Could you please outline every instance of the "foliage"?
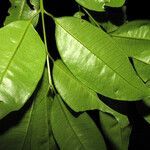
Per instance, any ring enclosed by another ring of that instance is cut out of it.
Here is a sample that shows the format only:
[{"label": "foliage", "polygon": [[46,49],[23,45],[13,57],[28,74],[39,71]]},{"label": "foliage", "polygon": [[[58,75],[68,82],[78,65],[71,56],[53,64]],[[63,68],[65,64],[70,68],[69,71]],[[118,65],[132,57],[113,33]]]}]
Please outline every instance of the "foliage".
[{"label": "foliage", "polygon": [[[94,18],[94,13],[97,12],[97,16],[101,16],[105,19],[104,12],[107,12],[107,8],[125,7],[125,0],[75,0],[75,3],[79,5],[79,11],[73,16],[54,17],[53,15],[45,10],[44,0],[10,0],[11,6],[8,11],[9,14],[4,21],[4,25],[0,30],[0,128],[0,149],[11,150],[11,149],[20,150],[22,149],[27,150],[53,150],[62,149],[66,150],[75,149],[96,150],[100,149],[104,150],[108,149],[127,150],[129,146],[132,128],[132,124],[127,115],[115,108],[121,102],[123,106],[130,105],[132,101],[137,105],[137,109],[140,115],[150,124],[150,113],[147,114],[141,113],[139,100],[149,109],[150,91],[149,85],[150,75],[150,20],[127,21],[125,11],[124,16],[125,21],[120,27],[108,20],[104,22]],[[47,29],[45,25],[45,16],[52,20],[55,25],[55,39],[57,48],[52,51],[47,34]],[[36,27],[42,25],[42,35]],[[59,53],[56,58],[53,54]]]}]

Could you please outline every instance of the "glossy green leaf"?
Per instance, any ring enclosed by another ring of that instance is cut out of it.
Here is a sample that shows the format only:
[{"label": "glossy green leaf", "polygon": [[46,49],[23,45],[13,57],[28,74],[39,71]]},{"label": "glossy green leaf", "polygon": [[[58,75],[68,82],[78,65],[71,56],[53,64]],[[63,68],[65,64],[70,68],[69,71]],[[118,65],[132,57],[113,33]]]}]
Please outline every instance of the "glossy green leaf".
[{"label": "glossy green leaf", "polygon": [[105,6],[116,7],[120,7],[124,4],[125,0],[77,0],[75,1],[84,7],[87,8],[91,10],[98,11],[105,11]]},{"label": "glossy green leaf", "polygon": [[16,21],[0,29],[0,43],[1,41],[0,48],[0,119],[2,118],[10,112],[13,111],[20,109],[28,99],[31,95],[35,89],[39,80],[40,80],[43,71],[45,60],[45,50],[44,45],[39,36],[30,23],[31,22],[25,21]]},{"label": "glossy green leaf", "polygon": [[110,143],[113,148],[111,149],[122,150],[128,150],[129,141],[131,132],[131,126],[128,124],[127,126],[121,127],[120,125],[114,117],[107,113],[104,113],[100,111],[99,116],[100,114],[100,121],[101,127],[103,132],[106,137],[106,138]]},{"label": "glossy green leaf", "polygon": [[128,59],[128,58],[120,47],[115,43],[113,39],[102,30],[92,25],[84,20],[73,17],[64,17],[56,19],[56,40],[58,49],[62,59],[73,74],[83,83],[95,91],[103,95],[114,99],[123,100],[138,100],[150,95],[149,90],[138,77],[134,71]]},{"label": "glossy green leaf", "polygon": [[132,61],[134,61],[134,65],[136,70],[138,74],[144,82],[148,82],[146,81],[150,80],[150,64],[147,64],[135,59]]},{"label": "glossy green leaf", "polygon": [[115,118],[119,123],[122,126],[127,126],[129,123],[128,119],[126,116],[119,113],[115,111],[102,102],[98,97],[96,93],[87,87],[76,78],[73,75],[62,62],[63,61],[58,60],[54,63],[53,74],[54,83],[56,87],[56,88],[63,99],[73,110],[77,112],[81,111],[92,110],[97,109],[110,114],[115,117]]},{"label": "glossy green leaf", "polygon": [[[39,6],[40,0],[29,0],[28,2],[30,2],[30,4],[34,7],[32,8],[31,9],[29,5],[28,5],[27,0],[10,0],[11,4],[11,6],[9,10],[9,16],[6,17],[6,19],[4,23],[6,25],[11,22],[19,20],[29,20],[36,14],[39,9]],[[32,22],[34,26],[36,26],[38,21],[38,17],[39,19],[38,15],[37,15]]]},{"label": "glossy green leaf", "polygon": [[52,129],[55,137],[61,150],[69,150],[73,148],[74,149],[89,150],[93,149],[96,150],[103,149],[101,150],[106,150],[106,146],[104,142],[104,140],[101,134],[94,123],[86,113],[85,113],[75,116],[69,111],[63,103],[59,96],[55,97],[52,107],[51,113],[51,117]]},{"label": "glossy green leaf", "polygon": [[119,28],[115,31],[111,33],[111,35],[114,39],[120,46],[125,52],[129,57],[132,57],[144,62],[145,63],[150,64],[150,21],[146,20],[142,21],[142,20],[138,21],[132,21],[126,24],[125,24]]},{"label": "glossy green leaf", "polygon": [[17,112],[16,112],[12,115],[17,116],[11,119],[11,116],[9,116],[0,121],[0,124],[1,128],[5,128],[2,126],[4,121],[6,125],[11,124],[13,124],[6,130],[4,130],[0,132],[0,149],[3,150],[49,150],[55,147],[57,147],[56,146],[53,139],[52,131],[49,130],[50,126],[48,122],[50,109],[46,109],[49,107],[48,104],[51,105],[52,101],[47,95],[49,86],[48,83],[47,71],[46,70],[43,78],[38,87],[38,89],[31,98],[30,100],[33,101],[31,105],[27,106],[28,110],[25,110],[25,107]]}]

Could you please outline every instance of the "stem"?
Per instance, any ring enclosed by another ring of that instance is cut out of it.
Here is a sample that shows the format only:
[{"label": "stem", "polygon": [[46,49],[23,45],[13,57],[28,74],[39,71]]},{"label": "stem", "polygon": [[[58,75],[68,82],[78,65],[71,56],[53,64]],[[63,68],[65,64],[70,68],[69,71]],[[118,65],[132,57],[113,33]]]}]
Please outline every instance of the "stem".
[{"label": "stem", "polygon": [[45,10],[44,9],[44,13],[53,19],[55,23],[55,17],[50,13]]},{"label": "stem", "polygon": [[83,9],[85,12],[91,19],[97,27],[101,27],[100,26],[98,23],[92,16],[84,7]]},{"label": "stem", "polygon": [[52,70],[50,68],[49,57],[53,63],[54,61],[54,60],[51,56],[48,51],[47,40],[46,35],[45,24],[44,15],[44,11],[43,0],[40,0],[40,7],[41,11],[42,25],[43,30],[44,42],[47,55],[47,60],[46,58],[47,62],[46,60],[47,64],[48,70],[48,77],[49,81],[50,89],[53,89],[52,78],[51,79],[51,74],[50,70]]},{"label": "stem", "polygon": [[126,11],[126,7],[125,4],[122,8],[122,10],[124,17],[124,22],[127,22],[127,15]]}]

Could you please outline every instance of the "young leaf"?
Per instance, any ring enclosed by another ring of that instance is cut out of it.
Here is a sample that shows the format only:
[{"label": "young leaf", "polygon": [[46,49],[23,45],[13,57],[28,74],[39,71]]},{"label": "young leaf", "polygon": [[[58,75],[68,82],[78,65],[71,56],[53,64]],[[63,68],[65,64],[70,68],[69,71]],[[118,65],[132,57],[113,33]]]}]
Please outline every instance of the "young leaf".
[{"label": "young leaf", "polygon": [[[9,10],[9,16],[7,16],[4,24],[6,25],[11,22],[19,20],[29,20],[36,14],[39,9],[39,1],[41,0],[32,0],[28,1],[32,4],[30,5],[33,5],[33,9],[31,8],[30,7],[27,3],[27,0],[10,0],[11,4],[11,6]],[[38,14],[33,20],[32,22],[34,26],[36,26],[38,21],[38,17],[39,19]]]},{"label": "young leaf", "polygon": [[56,40],[58,49],[62,59],[73,74],[83,83],[95,91],[105,96],[109,97],[113,99],[122,100],[138,100],[150,95],[149,89],[145,86],[135,73],[133,68],[128,59],[128,58],[120,47],[116,44],[112,38],[103,31],[101,29],[97,28],[84,20],[73,17],[63,17],[56,19]]},{"label": "young leaf", "polygon": [[56,87],[56,88],[61,96],[62,96],[63,100],[68,104],[70,108],[77,112],[82,111],[97,109],[103,112],[109,113],[111,115],[118,121],[121,126],[127,126],[129,123],[128,119],[126,116],[119,113],[115,111],[102,102],[98,97],[96,93],[87,87],[76,78],[73,75],[62,62],[63,61],[58,60],[54,63],[53,74],[54,83]]},{"label": "young leaf", "polygon": [[[34,100],[33,101],[31,106],[30,104],[26,112],[25,109],[15,112],[16,117],[15,121],[14,118],[10,123],[10,119],[6,118],[5,119],[0,121],[1,130],[3,128],[2,126],[2,122],[4,122],[8,124],[13,124],[8,129],[4,131],[4,130],[0,132],[0,149],[3,150],[23,150],[49,150],[54,147],[55,144],[53,140],[52,131],[51,132],[49,131],[50,125],[48,124],[49,114],[50,110],[47,109],[47,104],[51,105],[52,101],[47,95],[49,86],[48,83],[47,71],[45,71],[43,78],[38,87],[38,89],[31,98],[30,100]],[[18,116],[22,113],[23,114],[21,118],[17,120]]]},{"label": "young leaf", "polygon": [[98,11],[105,11],[105,6],[116,7],[120,7],[124,4],[125,0],[77,0],[75,1],[84,7],[87,8],[91,10]]},{"label": "young leaf", "polygon": [[73,116],[65,106],[59,96],[55,97],[52,107],[51,113],[51,117],[52,129],[55,137],[61,150],[69,150],[73,148],[76,149],[89,150],[93,149],[96,150],[103,149],[101,150],[106,150],[106,146],[104,142],[104,140],[101,134],[94,123],[86,113],[81,114],[78,116]]},{"label": "young leaf", "polygon": [[16,21],[0,29],[0,39],[1,43],[0,48],[0,119],[2,118],[10,112],[13,111],[20,109],[28,99],[31,95],[36,87],[38,82],[40,79],[43,71],[45,60],[45,55],[46,57],[44,45],[39,36],[30,23],[31,22],[25,21]]},{"label": "young leaf", "polygon": [[132,57],[144,62],[145,63],[150,64],[150,21],[146,20],[142,21],[140,20],[138,21],[133,21],[123,25],[115,31],[111,33],[111,35],[114,39],[120,46],[125,52],[129,57]]},{"label": "young leaf", "polygon": [[101,127],[103,131],[103,132],[107,139],[110,143],[112,147],[112,149],[121,150],[127,150],[128,148],[129,142],[131,131],[131,127],[128,123],[127,127],[126,124],[124,127],[120,126],[120,125],[114,117],[107,113],[102,112],[100,111],[99,113],[100,117],[100,121]]}]

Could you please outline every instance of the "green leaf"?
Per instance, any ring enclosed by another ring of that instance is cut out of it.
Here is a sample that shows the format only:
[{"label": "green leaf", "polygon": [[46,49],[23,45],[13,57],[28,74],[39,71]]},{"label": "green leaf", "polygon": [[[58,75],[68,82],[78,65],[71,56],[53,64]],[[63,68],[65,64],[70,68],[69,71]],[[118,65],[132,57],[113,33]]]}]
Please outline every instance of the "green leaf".
[{"label": "green leaf", "polygon": [[111,149],[122,150],[127,150],[128,148],[129,142],[131,131],[131,126],[129,124],[124,126],[125,127],[120,126],[120,125],[114,117],[107,113],[101,112],[101,110],[99,114],[100,116],[100,121],[101,127],[103,132],[106,137],[106,138],[110,143],[113,148]]},{"label": "green leaf", "polygon": [[[47,71],[46,70],[43,78],[38,87],[38,89],[33,95],[29,101],[33,101],[32,104],[27,107],[28,108],[26,111],[25,107],[17,112],[14,113],[15,119],[11,120],[11,117],[4,118],[4,119],[0,121],[1,130],[3,124],[4,120],[6,125],[10,124],[11,126],[6,130],[2,130],[0,133],[0,149],[3,150],[49,150],[53,148],[55,144],[53,140],[53,138],[52,131],[49,130],[50,126],[48,122],[50,109],[46,109],[52,104],[52,98],[48,97],[47,95],[49,86],[48,83]],[[19,116],[23,116],[19,118]]]},{"label": "green leaf", "polygon": [[[65,102],[75,111],[77,112],[82,111],[97,109],[99,106],[99,100],[95,92],[90,89],[83,84],[76,78],[73,75],[68,69],[62,62],[61,60],[57,60],[54,64],[53,73],[54,85],[55,83],[56,88],[62,97]],[[74,88],[75,87],[77,88]]]},{"label": "green leaf", "polygon": [[83,83],[95,91],[103,95],[114,99],[121,100],[138,100],[149,95],[150,94],[149,90],[138,77],[134,71],[127,57],[123,51],[114,41],[111,37],[99,28],[96,27],[84,20],[73,17],[64,17],[56,19],[56,40],[58,49],[62,59],[73,74]]},{"label": "green leaf", "polygon": [[31,22],[25,21],[16,21],[0,29],[0,42],[1,40],[0,49],[0,119],[2,118],[10,112],[13,111],[20,109],[28,99],[31,95],[35,89],[39,80],[40,80],[43,71],[45,60],[45,55],[46,57],[44,45],[39,36],[30,23]]},{"label": "green leaf", "polygon": [[128,23],[123,25],[115,31],[111,33],[111,35],[114,39],[120,46],[125,52],[129,57],[132,57],[137,59],[145,63],[150,64],[150,21],[146,20],[140,20],[138,21],[134,21],[128,22]]},{"label": "green leaf", "polygon": [[[103,114],[110,116],[112,121],[109,127],[105,122],[101,120],[104,130],[106,136],[108,135],[109,140],[114,146],[115,144],[117,148],[124,147],[124,148],[128,146],[129,138],[129,137],[131,130],[130,124],[127,116],[123,115],[112,109],[105,104],[97,97],[96,93],[91,90],[88,88],[74,77],[60,60],[59,60],[54,63],[53,75],[55,86],[65,102],[74,110],[77,111],[84,111],[89,110],[96,109],[100,110]],[[113,132],[115,133],[114,135],[118,134],[118,136],[116,137],[112,137],[114,136],[110,134]],[[126,137],[126,141],[121,141],[125,139]],[[118,141],[120,143],[117,143],[117,139]],[[115,131],[112,130],[116,129],[115,130]]]},{"label": "green leaf", "polygon": [[81,18],[85,16],[85,14],[83,12],[79,11],[77,12],[72,16],[79,18]]},{"label": "green leaf", "polygon": [[[123,127],[129,124],[128,118],[126,116],[119,113],[115,111],[102,102],[98,97],[96,93],[87,87],[76,78],[73,75],[62,62],[63,61],[58,60],[54,63],[53,74],[54,83],[56,87],[56,88],[63,99],[71,108],[72,109],[77,112],[89,110],[97,109],[110,114],[116,118],[116,119],[120,124]],[[74,88],[75,87],[77,88]]]},{"label": "green leaf", "polygon": [[[142,101],[142,105],[141,103],[137,105],[137,109],[139,114],[143,117],[146,122],[150,124],[150,97],[149,99],[145,100]],[[144,112],[145,112],[145,113],[144,114]]]},{"label": "green leaf", "polygon": [[66,108],[61,99],[58,95],[57,98],[56,96],[52,105],[51,114],[51,123],[53,132],[56,139],[61,150],[69,150],[73,148],[76,149],[89,150],[93,149],[96,150],[103,149],[101,150],[106,150],[106,146],[103,138],[101,134],[94,123],[86,113],[81,114],[77,116],[75,116]]},{"label": "green leaf", "polygon": [[[112,109],[102,102],[97,96],[95,92],[88,88],[72,75],[71,73],[60,60],[58,60],[54,63],[53,74],[54,83],[56,87],[56,88],[62,97],[63,99],[73,110],[78,111],[84,111],[88,110],[97,109],[104,113],[105,114],[112,117],[111,118],[112,122],[110,123],[110,127],[108,128],[108,124],[105,125],[105,123],[103,120],[102,124],[104,128],[109,129],[105,134],[110,134],[108,131],[110,130],[112,133],[111,129],[112,131],[115,127],[115,135],[118,133],[119,137],[117,135],[117,138],[115,137],[112,140],[113,135],[109,135],[109,137],[112,137],[109,140],[118,147],[122,146],[123,147],[127,147],[128,145],[131,128],[129,125],[130,124],[127,116],[123,115]],[[124,140],[125,136],[127,139],[126,141],[121,141],[121,137],[122,135]],[[119,143],[116,142],[116,139],[119,138],[120,140],[118,140]],[[124,132],[128,134],[124,136]],[[114,127],[112,130],[111,125]],[[114,125],[113,123],[115,122],[115,126],[112,125]],[[118,130],[116,134],[116,132],[117,128]],[[120,130],[121,132],[121,133],[119,132]]]},{"label": "green leaf", "polygon": [[[27,0],[10,0],[11,4],[11,6],[9,10],[9,16],[7,16],[5,21],[4,24],[6,25],[14,21],[21,20],[28,20],[32,19],[35,14],[36,14],[39,9],[39,4],[40,0],[32,0],[28,1],[32,4],[30,5],[33,5],[33,9],[32,10],[28,4],[27,5]],[[33,20],[32,22],[35,27],[37,25],[39,16],[37,15]]]},{"label": "green leaf", "polygon": [[114,25],[112,22],[108,21],[106,22],[101,22],[100,25],[104,28],[107,33],[113,32],[114,31],[118,29],[118,26]]},{"label": "green leaf", "polygon": [[116,7],[120,7],[124,4],[125,0],[77,0],[75,1],[84,7],[87,8],[91,10],[98,11],[105,11],[105,6]]},{"label": "green leaf", "polygon": [[132,61],[134,61],[134,65],[136,70],[138,74],[142,79],[144,82],[148,82],[146,81],[150,80],[150,64],[147,64],[135,59]]},{"label": "green leaf", "polygon": [[36,10],[39,10],[40,8],[40,0],[30,0],[30,3],[34,6],[32,7]]},{"label": "green leaf", "polygon": [[[137,102],[136,107],[138,111],[138,112],[142,117],[143,115],[143,117],[145,120],[146,121],[150,124],[150,97],[149,97],[145,99],[144,99],[138,103]],[[150,87],[150,80],[146,82],[146,84],[149,88]]]}]

